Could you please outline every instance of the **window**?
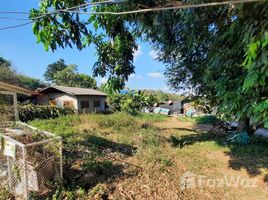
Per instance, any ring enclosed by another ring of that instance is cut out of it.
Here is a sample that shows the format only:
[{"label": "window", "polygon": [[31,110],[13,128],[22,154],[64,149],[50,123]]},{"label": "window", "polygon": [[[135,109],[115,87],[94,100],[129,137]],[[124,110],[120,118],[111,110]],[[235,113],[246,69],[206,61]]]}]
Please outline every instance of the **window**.
[{"label": "window", "polygon": [[71,101],[64,101],[63,104],[64,107],[73,107],[73,102]]},{"label": "window", "polygon": [[89,109],[89,101],[81,101],[81,109]]},{"label": "window", "polygon": [[52,106],[56,106],[56,102],[55,99],[49,99],[49,105]]},{"label": "window", "polygon": [[99,108],[101,104],[100,100],[94,100],[94,108]]}]

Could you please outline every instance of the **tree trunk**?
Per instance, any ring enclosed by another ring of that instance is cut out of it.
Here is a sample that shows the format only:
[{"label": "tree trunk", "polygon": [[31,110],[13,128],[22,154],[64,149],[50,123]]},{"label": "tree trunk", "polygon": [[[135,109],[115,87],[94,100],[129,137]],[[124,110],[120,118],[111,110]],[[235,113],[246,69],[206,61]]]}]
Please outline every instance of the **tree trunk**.
[{"label": "tree trunk", "polygon": [[237,130],[240,132],[245,131],[250,125],[250,119],[246,117],[247,118],[244,118],[238,121],[238,126]]}]

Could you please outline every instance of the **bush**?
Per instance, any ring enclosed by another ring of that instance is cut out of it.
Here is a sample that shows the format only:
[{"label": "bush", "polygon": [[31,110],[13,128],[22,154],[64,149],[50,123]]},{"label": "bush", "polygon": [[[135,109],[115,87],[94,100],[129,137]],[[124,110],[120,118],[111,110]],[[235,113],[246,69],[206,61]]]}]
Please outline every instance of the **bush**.
[{"label": "bush", "polygon": [[74,114],[74,109],[72,108],[63,108],[48,106],[43,106],[30,104],[30,105],[19,106],[19,116],[20,120],[24,122],[31,121],[35,119],[47,119],[56,118],[62,116],[68,115],[70,114]]},{"label": "bush", "polygon": [[111,115],[93,115],[94,119],[94,120],[98,125],[101,128],[112,128],[116,130],[118,130],[121,128],[127,127],[131,127],[134,128],[138,126],[137,124],[138,124],[134,117],[126,113],[121,112],[117,112]]},{"label": "bush", "polygon": [[129,92],[123,95],[119,94],[114,94],[109,97],[109,103],[112,111],[115,112],[120,111],[128,113],[132,115],[136,115],[140,112],[143,107],[148,105],[147,98],[145,95],[144,91],[138,91],[132,92],[134,91],[127,91]]},{"label": "bush", "polygon": [[3,121],[10,121],[14,120],[14,110],[13,106],[5,105],[0,105],[0,122]]},{"label": "bush", "polygon": [[215,116],[213,115],[203,115],[205,116],[195,117],[195,122],[199,124],[214,124],[216,122],[220,120]]},{"label": "bush", "polygon": [[40,119],[29,122],[31,123],[29,124],[35,127],[38,127],[39,129],[48,131],[60,136],[65,137],[63,138],[68,137],[76,133],[76,128],[75,130],[74,126],[81,123],[81,120],[79,115],[66,115],[68,116],[63,116],[56,119],[48,119],[44,120]]}]

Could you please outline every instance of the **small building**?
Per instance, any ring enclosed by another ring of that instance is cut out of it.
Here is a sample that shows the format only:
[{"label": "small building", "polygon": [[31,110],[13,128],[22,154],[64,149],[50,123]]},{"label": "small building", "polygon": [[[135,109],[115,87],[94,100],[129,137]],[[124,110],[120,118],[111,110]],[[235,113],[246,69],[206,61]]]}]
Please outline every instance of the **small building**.
[{"label": "small building", "polygon": [[78,111],[81,112],[104,112],[106,107],[106,102],[107,94],[97,90],[86,88],[69,87],[63,86],[50,86],[43,89],[38,89],[37,91],[41,95],[37,96],[37,104],[42,105],[48,105],[60,107],[64,108],[65,107],[72,107]]},{"label": "small building", "polygon": [[[23,95],[30,96],[34,93],[33,92],[24,88],[14,85],[6,83],[0,81],[0,95],[8,95],[13,96],[14,112],[14,118],[17,122],[19,120],[18,103],[17,98],[17,94],[21,94]],[[1,110],[0,113],[0,122],[4,120],[5,118],[5,120],[9,119],[8,120],[12,118],[7,111],[3,110]]]},{"label": "small building", "polygon": [[171,101],[171,100],[167,102],[160,103],[159,107],[163,109],[167,109],[169,110],[169,114],[172,115],[176,115],[181,114],[182,110],[182,101]]}]

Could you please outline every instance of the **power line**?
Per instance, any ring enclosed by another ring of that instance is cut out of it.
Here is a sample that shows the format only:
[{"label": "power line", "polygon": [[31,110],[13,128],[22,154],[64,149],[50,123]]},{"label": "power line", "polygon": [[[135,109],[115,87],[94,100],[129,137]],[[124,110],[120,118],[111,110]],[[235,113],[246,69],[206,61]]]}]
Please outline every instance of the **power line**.
[{"label": "power line", "polygon": [[[111,3],[114,4],[125,2],[127,1],[125,0],[105,0],[107,1],[95,2],[89,2],[72,7],[67,8],[65,9],[61,9],[55,10],[51,12],[43,13],[40,14],[43,15],[55,14],[59,12],[62,12],[75,9],[77,8],[81,9],[86,8],[90,6],[95,6],[105,4]],[[29,15],[32,13],[20,11],[0,11],[0,14],[18,14],[25,15]]]},{"label": "power line", "polygon": [[28,15],[31,13],[27,12],[15,11],[0,11],[0,14],[17,14]]},{"label": "power line", "polygon": [[65,12],[82,14],[95,15],[122,15],[131,14],[142,13],[160,11],[175,10],[182,9],[193,8],[210,7],[226,5],[249,3],[258,2],[263,2],[268,0],[238,0],[232,1],[234,0],[230,1],[216,2],[211,3],[193,4],[189,4],[171,7],[166,7],[152,8],[135,10],[129,11],[115,12],[107,11],[93,12],[89,12],[71,11],[63,11]]},{"label": "power line", "polygon": [[[30,19],[28,19],[32,21],[25,23],[17,25],[9,26],[0,28],[0,31],[3,30],[11,29],[20,27],[25,26],[32,23],[33,21],[44,17],[48,15],[57,14],[61,12],[66,12],[70,10],[78,8],[82,9],[83,8],[87,8],[88,6],[101,5],[101,4],[114,3],[122,2],[123,1],[108,0],[107,1],[97,2],[89,2],[76,6],[60,10],[56,10],[51,12],[41,14],[40,16]],[[19,14],[30,15],[31,13],[26,12],[8,11],[0,11],[0,14]],[[18,18],[16,19],[20,20],[24,20],[26,19]]]},{"label": "power line", "polygon": [[16,28],[20,27],[25,26],[32,23],[32,21],[29,22],[17,25],[4,27],[0,28],[0,31],[3,30]]},{"label": "power line", "polygon": [[[32,21],[27,23],[6,27],[0,28],[0,31],[8,29],[15,28],[27,25],[31,23],[35,20],[42,18],[48,15],[58,14],[62,12],[73,13],[81,14],[94,15],[124,15],[129,14],[142,13],[160,11],[174,10],[192,8],[209,7],[218,6],[247,3],[260,2],[268,1],[266,0],[235,0],[219,2],[206,3],[198,4],[189,4],[172,7],[165,7],[153,8],[134,10],[130,11],[114,12],[109,11],[89,12],[83,12],[74,10],[72,9],[80,8],[80,9],[95,5],[111,3],[123,3],[127,1],[123,0],[119,1],[113,0],[106,0],[108,1],[98,2],[87,2],[87,3],[65,9],[52,11],[53,12],[44,13],[37,17],[31,19]],[[31,13],[23,12],[0,12],[0,14],[29,14]]]},{"label": "power line", "polygon": [[96,2],[88,2],[77,6],[71,7],[65,9],[61,9],[55,10],[51,12],[41,14],[41,15],[34,18],[32,18],[32,20],[36,20],[48,15],[58,14],[62,12],[65,12],[76,13],[74,9],[78,9],[77,8],[81,9],[85,9],[92,6],[96,6],[106,4],[114,4],[126,2],[126,0],[106,0],[108,1]]},{"label": "power line", "polygon": [[14,20],[23,21],[31,21],[31,19],[24,18],[20,18],[6,17],[0,17],[0,19]]}]

